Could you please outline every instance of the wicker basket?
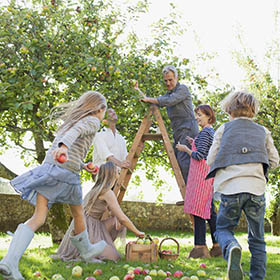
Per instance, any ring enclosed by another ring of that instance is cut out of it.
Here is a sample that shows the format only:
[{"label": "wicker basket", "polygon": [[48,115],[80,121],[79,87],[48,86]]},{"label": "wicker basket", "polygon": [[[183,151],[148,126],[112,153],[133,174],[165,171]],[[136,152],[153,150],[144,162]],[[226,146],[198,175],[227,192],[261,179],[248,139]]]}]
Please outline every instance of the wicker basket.
[{"label": "wicker basket", "polygon": [[[166,238],[165,238],[160,242],[159,249],[159,255],[161,259],[176,260],[178,258],[179,254],[179,249],[180,247],[178,241],[173,238],[169,237]],[[177,253],[169,254],[171,253],[166,253],[161,251],[161,247],[164,241],[166,241],[167,240],[171,240],[175,242],[177,246]]]}]

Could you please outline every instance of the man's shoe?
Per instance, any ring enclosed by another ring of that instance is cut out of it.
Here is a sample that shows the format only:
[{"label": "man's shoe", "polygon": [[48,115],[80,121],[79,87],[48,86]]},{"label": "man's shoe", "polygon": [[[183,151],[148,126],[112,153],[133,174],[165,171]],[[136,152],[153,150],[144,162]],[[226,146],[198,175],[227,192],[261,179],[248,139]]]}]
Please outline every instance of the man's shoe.
[{"label": "man's shoe", "polygon": [[241,265],[241,248],[238,246],[235,245],[230,248],[228,260],[227,275],[229,280],[242,280],[243,278],[243,273]]}]

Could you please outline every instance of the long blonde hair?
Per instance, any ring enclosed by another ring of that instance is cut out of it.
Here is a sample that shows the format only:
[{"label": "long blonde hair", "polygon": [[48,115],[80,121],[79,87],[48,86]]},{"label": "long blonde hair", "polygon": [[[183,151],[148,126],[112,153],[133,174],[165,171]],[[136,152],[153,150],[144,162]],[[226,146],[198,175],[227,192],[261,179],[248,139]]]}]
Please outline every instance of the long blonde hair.
[{"label": "long blonde hair", "polygon": [[73,126],[79,121],[85,117],[96,113],[101,109],[106,109],[107,107],[107,103],[105,98],[103,95],[96,91],[86,91],[78,100],[64,104],[59,105],[58,107],[63,108],[63,113],[59,118],[65,121],[64,122],[58,129],[60,131],[64,129],[68,130],[69,129]]},{"label": "long blonde hair", "polygon": [[96,183],[94,185],[90,191],[86,196],[83,203],[86,214],[88,214],[93,205],[100,194],[105,192],[113,187],[116,181],[117,172],[117,168],[115,164],[113,162],[109,161],[100,166]]}]

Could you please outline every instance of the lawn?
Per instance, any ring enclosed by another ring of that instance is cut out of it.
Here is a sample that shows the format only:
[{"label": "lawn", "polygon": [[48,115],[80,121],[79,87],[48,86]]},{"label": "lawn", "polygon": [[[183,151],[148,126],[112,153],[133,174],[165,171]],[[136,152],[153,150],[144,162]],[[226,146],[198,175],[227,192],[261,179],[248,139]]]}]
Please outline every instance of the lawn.
[{"label": "lawn", "polygon": [[[96,280],[100,279],[109,280],[111,276],[116,275],[122,280],[128,270],[124,265],[128,263],[123,259],[117,263],[109,261],[101,264],[87,264],[80,262],[75,263],[71,262],[67,263],[53,260],[48,256],[55,253],[58,246],[57,244],[52,245],[51,237],[46,234],[36,234],[32,242],[20,262],[20,269],[26,280],[39,279],[46,280],[51,279],[54,274],[60,273],[64,278],[69,280],[76,279],[86,279],[86,277],[93,276],[93,272],[97,269],[101,269],[103,274],[96,276]],[[173,237],[180,243],[180,255],[177,260],[171,261],[159,259],[158,263],[154,264],[146,264],[138,262],[130,262],[129,265],[133,267],[141,266],[142,268],[169,271],[173,273],[178,270],[182,271],[184,275],[190,277],[196,275],[198,270],[201,270],[200,265],[203,262],[206,266],[205,270],[206,276],[191,279],[221,279],[225,279],[226,273],[226,263],[223,258],[199,259],[187,259],[188,252],[192,249],[193,237],[191,233],[175,232],[166,231],[162,232],[153,231],[148,233],[153,237],[157,237],[161,240],[166,237]],[[273,280],[280,280],[280,237],[275,237],[267,233],[266,235],[268,257],[267,274],[266,279]],[[250,256],[247,243],[247,234],[241,233],[237,233],[236,235],[243,248],[242,261],[243,269],[246,274],[245,279],[249,279],[248,272],[249,272]],[[6,254],[11,237],[2,233],[0,236],[0,259]],[[80,278],[72,276],[72,268],[79,264],[83,269],[83,274]],[[168,249],[176,251],[177,245],[172,241],[167,241],[162,244],[162,249]],[[133,235],[128,233],[126,242],[135,239]],[[135,279],[144,279],[144,275],[135,275]],[[211,248],[210,235],[207,235],[207,242]],[[41,277],[34,276],[35,271],[40,271]],[[153,276],[152,279],[165,279],[165,277]],[[124,247],[118,247],[123,253]],[[180,279],[172,276],[170,279]]]}]

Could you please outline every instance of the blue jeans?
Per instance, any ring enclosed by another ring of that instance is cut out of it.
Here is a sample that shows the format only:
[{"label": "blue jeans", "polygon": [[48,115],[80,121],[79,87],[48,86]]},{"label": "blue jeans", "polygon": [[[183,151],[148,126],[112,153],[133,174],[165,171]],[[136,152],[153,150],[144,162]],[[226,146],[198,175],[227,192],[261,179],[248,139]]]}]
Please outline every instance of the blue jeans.
[{"label": "blue jeans", "polygon": [[229,250],[233,244],[241,247],[236,239],[235,239],[233,230],[237,225],[241,216],[242,209],[246,216],[248,224],[248,239],[249,249],[251,253],[250,278],[252,280],[264,279],[266,268],[266,244],[264,240],[264,225],[265,203],[265,195],[258,196],[248,193],[238,193],[240,194],[228,195],[221,195],[221,202],[218,214],[215,236],[223,252],[224,258],[228,261]]}]

